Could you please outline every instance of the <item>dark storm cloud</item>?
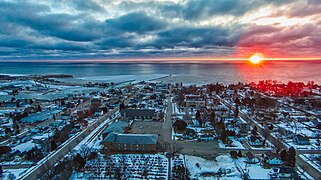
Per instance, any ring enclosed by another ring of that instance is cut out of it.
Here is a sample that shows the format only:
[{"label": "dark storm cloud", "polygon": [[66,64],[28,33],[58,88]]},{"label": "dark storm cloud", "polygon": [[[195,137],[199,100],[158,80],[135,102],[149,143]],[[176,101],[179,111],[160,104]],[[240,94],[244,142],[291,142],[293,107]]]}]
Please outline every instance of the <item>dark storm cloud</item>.
[{"label": "dark storm cloud", "polygon": [[247,1],[241,0],[190,0],[182,4],[178,4],[173,2],[167,1],[161,3],[159,2],[146,2],[122,1],[120,5],[124,10],[137,9],[141,9],[141,7],[147,7],[152,8],[156,7],[161,15],[165,17],[176,17],[183,18],[187,20],[194,20],[208,18],[218,15],[227,15],[240,16],[250,11],[258,8],[265,5],[275,5],[286,4],[292,1],[290,0],[245,0]]},{"label": "dark storm cloud", "polygon": [[118,36],[119,37],[114,37],[106,38],[95,43],[97,45],[101,48],[99,49],[108,49],[119,48],[123,48],[132,47],[133,45],[133,44],[130,37]]},{"label": "dark storm cloud", "polygon": [[143,33],[152,31],[156,31],[162,29],[166,26],[166,23],[159,20],[153,17],[148,16],[143,12],[133,12],[135,13],[130,13],[120,17],[106,20],[107,27],[121,31],[130,32]]},{"label": "dark storm cloud", "polygon": [[[12,57],[33,58],[47,58],[51,55],[55,58],[94,57],[150,57],[155,55],[160,56],[188,56],[229,53],[238,46],[253,46],[254,42],[275,48],[281,44],[276,39],[284,44],[303,47],[313,45],[320,48],[320,25],[321,19],[316,20],[319,24],[299,25],[295,28],[281,28],[273,26],[262,26],[239,23],[237,18],[242,18],[246,14],[255,12],[258,8],[268,6],[278,7],[276,6],[294,2],[289,0],[188,0],[180,3],[168,1],[137,1],[123,0],[119,2],[113,1],[84,0],[56,1],[45,0],[38,3],[34,0],[26,1],[12,0],[0,1],[0,59]],[[306,12],[304,8],[286,9],[283,13],[293,17],[303,17],[316,14],[321,9],[317,0],[308,0],[304,6],[310,12]],[[228,15],[234,18],[228,25],[210,22],[212,18],[223,18]]]},{"label": "dark storm cloud", "polygon": [[0,42],[1,40],[0,47],[25,47],[28,43],[29,45],[29,42],[25,40],[21,39],[11,38],[1,38],[0,36]]},{"label": "dark storm cloud", "polygon": [[[0,2],[0,13],[4,20],[18,26],[23,26],[26,28],[30,28],[37,31],[41,34],[49,36],[53,36],[59,38],[72,41],[90,41],[98,37],[100,32],[99,29],[93,28],[87,28],[96,21],[85,15],[73,15],[62,13],[59,14],[55,13],[46,13],[50,10],[48,6],[40,5],[36,5],[29,3],[24,2],[20,3],[4,2]],[[79,18],[83,18],[83,22],[78,22]],[[96,27],[95,23],[92,27]]]},{"label": "dark storm cloud", "polygon": [[64,50],[77,51],[86,50],[86,48],[80,45],[69,43],[56,43],[54,44],[45,44],[47,45],[41,44],[34,44],[29,46],[29,48],[35,49],[52,50]]},{"label": "dark storm cloud", "polygon": [[182,46],[198,48],[198,47],[215,46],[234,46],[237,41],[237,37],[228,37],[232,30],[219,27],[180,27],[174,28],[169,30],[163,31],[158,34],[159,38],[155,46],[159,48],[173,48],[176,46]]}]

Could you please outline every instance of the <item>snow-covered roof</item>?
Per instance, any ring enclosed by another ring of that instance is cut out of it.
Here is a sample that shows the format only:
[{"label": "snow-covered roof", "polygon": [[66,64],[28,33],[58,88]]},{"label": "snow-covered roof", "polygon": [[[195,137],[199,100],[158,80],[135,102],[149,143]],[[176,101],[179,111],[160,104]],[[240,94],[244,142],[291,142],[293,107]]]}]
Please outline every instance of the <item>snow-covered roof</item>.
[{"label": "snow-covered roof", "polygon": [[37,144],[36,144],[31,141],[26,141],[28,142],[22,143],[18,145],[11,149],[16,150],[17,150],[21,152],[25,152],[28,151],[37,146]]},{"label": "snow-covered roof", "polygon": [[158,135],[154,134],[123,134],[111,133],[103,140],[106,142],[120,143],[127,144],[156,144],[157,142]]}]

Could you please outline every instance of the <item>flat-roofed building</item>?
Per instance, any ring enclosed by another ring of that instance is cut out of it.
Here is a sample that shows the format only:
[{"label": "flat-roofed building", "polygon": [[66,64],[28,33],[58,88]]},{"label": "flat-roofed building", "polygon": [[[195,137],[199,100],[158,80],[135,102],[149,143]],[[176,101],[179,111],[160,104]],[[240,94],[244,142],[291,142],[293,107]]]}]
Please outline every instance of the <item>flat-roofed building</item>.
[{"label": "flat-roofed building", "polygon": [[154,110],[156,109],[124,109],[120,111],[121,115],[127,120],[133,120],[137,119],[144,120],[160,120],[159,113]]}]

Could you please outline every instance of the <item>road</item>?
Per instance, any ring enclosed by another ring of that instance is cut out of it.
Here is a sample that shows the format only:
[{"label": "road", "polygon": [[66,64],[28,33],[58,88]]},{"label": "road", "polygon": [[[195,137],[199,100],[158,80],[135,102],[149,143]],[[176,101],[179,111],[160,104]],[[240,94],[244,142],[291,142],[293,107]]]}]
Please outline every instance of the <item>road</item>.
[{"label": "road", "polygon": [[[258,128],[258,132],[261,134],[265,134],[267,138],[275,147],[279,147],[282,149],[287,149],[289,148],[285,145],[283,143],[280,139],[276,137],[271,135],[268,131],[260,126],[255,120],[251,118],[246,114],[241,111],[239,111],[239,116],[243,118],[248,123],[253,127],[255,126]],[[311,176],[315,179],[321,179],[321,173],[316,168],[312,166],[307,162],[297,155],[297,165],[301,167],[303,169]],[[235,108],[233,105],[217,95],[216,97],[225,105],[229,108],[233,110],[235,110]],[[314,152],[318,152],[318,149],[317,151],[311,150],[297,150],[297,154],[304,153]]]},{"label": "road", "polygon": [[[62,144],[62,146],[58,149],[52,152],[44,158],[37,163],[37,165],[29,169],[27,173],[22,176],[21,179],[38,179],[38,177],[46,167],[47,166],[51,167],[64,157],[67,154],[76,146],[89,135],[94,131],[97,130],[93,135],[88,139],[92,140],[100,134],[107,125],[110,122],[116,120],[114,119],[107,122],[106,121],[107,119],[116,113],[119,109],[119,107],[116,107],[116,108],[111,111],[110,111],[80,132],[80,133],[72,137]],[[106,123],[106,125],[99,127],[102,123]],[[131,96],[124,100],[127,102],[130,97],[133,97]]]},{"label": "road", "polygon": [[[50,123],[54,121],[53,117],[49,117],[47,120],[39,123],[27,125],[26,124],[23,128],[20,124],[22,132],[20,134],[16,135],[19,138],[23,137],[29,133],[30,131],[30,129],[32,129],[36,127],[49,125]],[[68,111],[72,112],[76,110],[82,109],[90,105],[92,99],[90,99],[81,103],[77,106],[73,108],[68,109]],[[5,146],[9,144],[11,142],[11,138],[10,138],[0,142],[1,147],[2,146]],[[56,119],[59,119],[63,112],[56,116]]]},{"label": "road", "polygon": [[172,119],[171,121],[172,113],[172,103],[171,98],[172,97],[168,96],[167,100],[168,104],[167,102],[167,107],[165,117],[165,119],[163,123],[162,129],[163,141],[167,141],[168,142],[172,141]]}]

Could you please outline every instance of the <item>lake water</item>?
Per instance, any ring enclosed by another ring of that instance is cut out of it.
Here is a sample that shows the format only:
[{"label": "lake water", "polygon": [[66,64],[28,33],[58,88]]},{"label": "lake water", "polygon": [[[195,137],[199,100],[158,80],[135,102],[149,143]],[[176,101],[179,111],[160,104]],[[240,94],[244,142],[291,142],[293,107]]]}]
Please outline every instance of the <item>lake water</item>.
[{"label": "lake water", "polygon": [[173,77],[165,78],[164,81],[173,82],[180,82],[192,84],[201,84],[213,82],[234,83],[241,81],[242,82],[248,82],[271,79],[283,82],[294,81],[301,81],[306,82],[312,80],[321,85],[321,61],[267,61],[262,64],[255,66],[246,62],[234,62],[194,63],[144,63],[140,62],[132,63],[125,62],[119,63],[59,63],[37,62],[0,62],[0,74],[27,74],[31,75],[54,74],[72,74],[77,80],[100,81],[110,81],[120,79],[127,80],[147,80],[171,74]]}]

